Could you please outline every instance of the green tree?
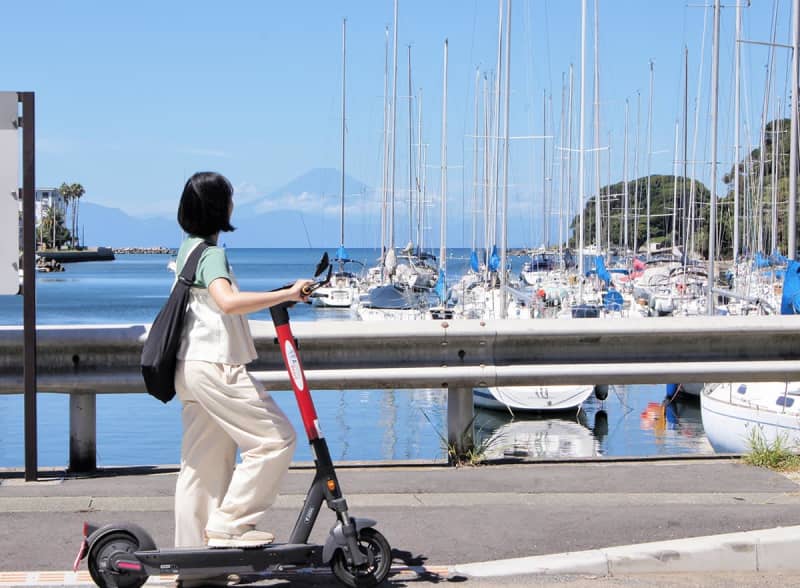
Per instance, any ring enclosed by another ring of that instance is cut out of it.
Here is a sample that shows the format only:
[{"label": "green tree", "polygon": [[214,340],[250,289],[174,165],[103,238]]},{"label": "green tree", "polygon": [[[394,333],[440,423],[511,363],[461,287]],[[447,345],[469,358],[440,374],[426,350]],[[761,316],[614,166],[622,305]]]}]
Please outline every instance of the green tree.
[{"label": "green tree", "polygon": [[[788,200],[790,185],[790,119],[768,121],[763,132],[763,155],[760,147],[751,150],[721,178],[728,187],[723,216],[727,221],[727,226],[720,227],[723,245],[727,239],[732,239],[733,221],[734,167],[739,167],[739,218],[740,252],[751,253],[771,253],[772,233],[773,201],[777,220],[775,242],[779,251],[787,254],[788,238]],[[773,199],[773,185],[776,187]]]},{"label": "green tree", "polygon": [[[688,178],[663,175],[650,175],[650,242],[665,247],[677,246],[682,248],[685,244],[704,255],[708,250],[707,231],[710,191],[700,182],[694,181],[694,198],[692,199],[692,180]],[[646,245],[647,233],[647,177],[628,181],[626,196],[623,181],[601,187],[601,244],[604,248],[610,235],[611,247],[622,247],[624,239],[625,200],[627,196],[628,222],[628,246],[635,251]],[[584,243],[593,245],[595,238],[595,203],[596,195],[592,195],[587,201],[584,211]],[[569,245],[576,246],[580,218],[576,216],[571,223],[574,237],[570,239]],[[690,231],[690,224],[684,220],[692,217],[696,219],[694,224],[693,239],[686,239],[686,233]],[[674,224],[675,243],[672,242]]]},{"label": "green tree", "polygon": [[59,190],[67,205],[67,207],[71,212],[71,227],[70,231],[71,239],[71,247],[75,249],[78,224],[78,214],[80,198],[85,194],[85,190],[80,183],[71,183],[73,184],[62,183]]},{"label": "green tree", "polygon": [[[63,215],[53,207],[48,209],[41,221],[40,228],[40,241],[44,249],[56,249],[70,240],[71,236],[69,231],[64,224],[64,219]],[[53,230],[55,223],[55,231]]]}]

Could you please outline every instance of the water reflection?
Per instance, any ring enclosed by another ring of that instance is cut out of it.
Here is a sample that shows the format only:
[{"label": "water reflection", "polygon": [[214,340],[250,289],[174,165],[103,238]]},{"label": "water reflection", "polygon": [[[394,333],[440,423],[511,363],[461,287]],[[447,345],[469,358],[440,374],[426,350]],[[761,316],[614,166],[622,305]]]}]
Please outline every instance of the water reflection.
[{"label": "water reflection", "polygon": [[[476,446],[482,449],[487,459],[517,458],[532,459],[562,459],[595,457],[602,454],[599,440],[590,426],[585,412],[579,411],[572,415],[545,416],[541,415],[512,415],[499,411],[476,409],[475,426]],[[600,410],[595,415],[595,423],[601,425],[601,429],[607,432],[607,422],[604,411]]]},{"label": "water reflection", "polygon": [[660,402],[650,401],[640,415],[640,426],[643,431],[652,431],[654,442],[660,446],[668,445],[671,447],[678,446],[697,449],[700,453],[709,447],[703,429],[699,401],[696,397],[686,396],[679,396],[675,398],[666,398]]},{"label": "water reflection", "polygon": [[[599,437],[602,454],[610,456],[654,456],[688,454],[714,454],[703,430],[698,397],[680,394],[670,398],[665,398],[664,385],[610,385],[608,399],[602,403],[593,397],[582,405],[582,409],[591,420],[600,409],[606,411],[606,435]],[[594,431],[600,430],[600,423],[595,423]]]}]

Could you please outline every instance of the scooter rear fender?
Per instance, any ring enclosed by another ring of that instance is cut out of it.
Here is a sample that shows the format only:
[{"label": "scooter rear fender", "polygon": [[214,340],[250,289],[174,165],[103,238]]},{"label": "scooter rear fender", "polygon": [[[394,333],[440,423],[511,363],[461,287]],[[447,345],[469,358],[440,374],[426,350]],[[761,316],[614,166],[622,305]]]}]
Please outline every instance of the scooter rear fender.
[{"label": "scooter rear fender", "polygon": [[135,537],[139,545],[139,550],[144,551],[156,550],[156,546],[154,541],[148,533],[141,527],[133,523],[111,523],[95,529],[85,540],[90,550],[96,541],[111,533],[118,532],[126,532]]},{"label": "scooter rear fender", "polygon": [[[344,548],[348,545],[342,529],[341,522],[337,522],[335,526],[331,528],[329,535],[323,548],[322,558],[323,564],[329,564],[333,557],[337,549]],[[353,524],[355,525],[357,533],[366,528],[374,527],[378,521],[366,518],[352,518]]]}]

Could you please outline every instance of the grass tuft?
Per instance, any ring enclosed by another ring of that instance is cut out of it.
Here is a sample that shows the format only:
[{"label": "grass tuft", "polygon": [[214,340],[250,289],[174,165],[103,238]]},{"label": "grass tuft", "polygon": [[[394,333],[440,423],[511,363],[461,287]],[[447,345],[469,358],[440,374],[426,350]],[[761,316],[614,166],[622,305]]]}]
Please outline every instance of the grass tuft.
[{"label": "grass tuft", "polygon": [[[429,416],[425,411],[421,411],[423,415],[435,430],[442,446],[447,455],[449,464],[457,467],[470,466],[474,467],[483,464],[487,458],[487,451],[496,443],[488,439],[483,440],[477,444],[474,443],[475,436],[473,433],[475,415],[458,437],[458,445],[450,443],[446,435],[438,429]],[[465,451],[461,451],[460,448],[468,447]]]},{"label": "grass tuft", "polygon": [[750,452],[742,458],[744,462],[750,465],[784,472],[800,469],[800,455],[796,454],[797,448],[789,446],[787,434],[778,434],[773,442],[767,441],[760,426],[750,430],[748,441]]}]

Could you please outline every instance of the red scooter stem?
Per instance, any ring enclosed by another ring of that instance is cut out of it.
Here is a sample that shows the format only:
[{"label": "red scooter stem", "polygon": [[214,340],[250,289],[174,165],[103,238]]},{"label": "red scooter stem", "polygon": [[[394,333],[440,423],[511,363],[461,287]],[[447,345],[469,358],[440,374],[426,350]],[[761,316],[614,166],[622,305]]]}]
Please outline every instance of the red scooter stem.
[{"label": "red scooter stem", "polygon": [[286,303],[269,308],[272,317],[285,366],[290,379],[309,442],[322,438],[316,411],[298,353],[294,337],[291,330],[287,308],[292,303]]}]

